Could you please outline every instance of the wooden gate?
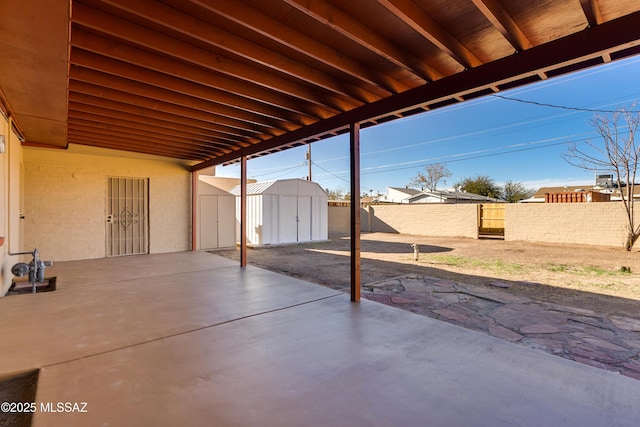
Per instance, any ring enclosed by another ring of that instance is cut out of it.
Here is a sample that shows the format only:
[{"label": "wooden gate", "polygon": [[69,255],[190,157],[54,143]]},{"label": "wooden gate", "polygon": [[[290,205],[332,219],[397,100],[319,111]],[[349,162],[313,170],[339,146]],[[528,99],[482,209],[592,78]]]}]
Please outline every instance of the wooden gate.
[{"label": "wooden gate", "polygon": [[505,209],[506,204],[502,203],[493,203],[489,204],[478,204],[478,231],[479,237],[486,236],[496,237],[499,236],[504,237]]}]

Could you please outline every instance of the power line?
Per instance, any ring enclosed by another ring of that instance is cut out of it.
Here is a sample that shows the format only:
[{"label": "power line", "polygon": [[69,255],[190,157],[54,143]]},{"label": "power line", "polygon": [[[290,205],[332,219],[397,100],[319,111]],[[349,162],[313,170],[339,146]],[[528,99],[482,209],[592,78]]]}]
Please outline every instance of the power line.
[{"label": "power line", "polygon": [[[312,164],[326,172],[326,175],[329,175],[336,179],[338,179],[350,185],[350,181],[334,173],[329,171],[321,166],[317,165],[314,161]],[[372,189],[368,191],[373,191],[373,189]],[[316,177],[317,179],[317,174]]]},{"label": "power line", "polygon": [[[436,144],[442,142],[453,141],[448,144],[468,142],[476,138],[469,137],[479,137],[484,134],[489,134],[495,131],[504,131],[522,126],[566,117],[579,112],[590,111],[588,112],[601,111],[615,111],[617,110],[593,109],[577,109],[573,110],[569,107],[565,108],[573,112],[561,114],[555,114],[551,116],[544,116],[536,117],[525,120],[519,120],[490,128],[486,128],[475,130],[462,134],[442,137],[410,144],[400,145],[375,151],[363,152],[361,157],[366,158],[377,157],[378,154],[384,154],[395,151],[399,151],[420,146]],[[345,156],[319,160],[321,162],[333,161],[348,158]],[[498,95],[493,96],[510,100],[519,100],[518,98],[511,98]],[[533,127],[527,127],[522,130],[528,130]],[[635,100],[626,100],[623,102],[631,102]],[[528,101],[520,100],[523,103],[529,103]],[[613,104],[604,104],[608,106]],[[517,130],[513,130],[509,132],[514,132]],[[534,127],[542,126],[541,124]],[[500,134],[504,135],[505,131]]]},{"label": "power line", "polygon": [[[488,154],[480,155],[458,159],[449,160],[443,163],[451,163],[483,158],[509,154],[517,152],[527,151],[561,145],[568,144],[576,141],[565,141],[563,142],[543,145],[541,146],[524,148],[513,150],[506,151],[498,153],[492,153]],[[380,171],[374,171],[362,173],[362,175],[367,175],[383,173],[409,169],[415,168],[417,166],[409,166],[399,168],[391,169]],[[431,163],[427,163],[419,166],[426,166]],[[433,160],[437,160],[437,158]]]},{"label": "power line", "polygon": [[[430,158],[411,161],[368,167],[361,170],[373,172],[363,172],[362,175],[409,169],[425,165],[432,164],[429,162],[445,160],[445,163],[449,163],[504,154],[521,151],[537,149],[583,141],[580,139],[576,139],[566,140],[552,144],[538,145],[543,143],[568,138],[574,138],[592,134],[590,133],[575,134],[540,140],[513,144],[462,153],[458,153]],[[500,153],[485,154],[472,157],[465,157],[461,159],[455,159],[460,157],[489,152],[502,149],[528,146],[535,145],[537,146],[523,149],[512,150]],[[377,169],[383,169],[395,166],[403,166],[398,168],[375,171]],[[343,173],[347,173],[350,171],[339,171],[331,174],[333,175]]]},{"label": "power line", "polygon": [[278,176],[273,179],[277,179],[287,174],[291,171],[298,169],[306,165],[304,163],[300,163],[284,169],[280,168],[277,171],[263,174],[252,174],[251,177],[256,179],[259,177],[264,177],[276,174],[278,174]]},{"label": "power line", "polygon": [[[465,134],[449,136],[439,138],[410,144],[401,145],[374,151],[361,153],[363,158],[369,158],[395,151],[399,151],[420,146],[429,145],[464,138],[464,141],[457,142],[468,142],[470,137],[478,136],[495,131],[504,131],[505,129],[514,128],[538,122],[543,122],[552,119],[557,119],[565,115],[555,115],[550,117],[546,116],[524,120],[520,120],[487,129],[482,129],[465,133]],[[535,105],[578,112],[593,112],[614,113],[624,111],[622,110],[614,110],[574,107],[570,107],[525,100],[518,98],[501,95],[491,94],[492,97],[526,104]],[[283,171],[282,167],[262,168],[253,172],[272,170],[276,172],[258,174],[254,176],[267,176]],[[319,162],[322,163],[331,162],[348,158],[346,155],[312,162],[317,166]],[[291,167],[296,168],[300,165],[296,164]],[[628,110],[630,112],[640,112],[640,111]],[[630,102],[634,100],[627,100],[624,102]]]},{"label": "power line", "polygon": [[348,184],[350,184],[350,181],[335,174],[329,171],[321,166],[317,165],[317,163],[316,162],[312,162],[312,164],[326,172],[328,174],[347,183]]},{"label": "power line", "polygon": [[518,102],[526,104],[535,105],[545,107],[568,110],[585,112],[602,113],[620,113],[624,112],[635,113],[640,113],[640,110],[627,110],[621,109],[615,110],[593,109],[576,107],[572,107],[533,101],[520,99],[518,98],[495,94],[490,94],[489,96],[506,100]]}]

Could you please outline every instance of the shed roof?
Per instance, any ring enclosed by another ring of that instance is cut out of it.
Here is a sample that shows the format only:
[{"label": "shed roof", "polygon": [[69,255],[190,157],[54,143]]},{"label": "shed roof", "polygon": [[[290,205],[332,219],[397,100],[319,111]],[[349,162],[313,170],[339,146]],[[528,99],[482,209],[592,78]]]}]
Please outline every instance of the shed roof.
[{"label": "shed roof", "polygon": [[[317,195],[327,197],[326,193],[319,184],[314,182],[300,179],[286,179],[284,180],[279,180],[258,182],[247,185],[247,195],[276,194],[304,194]],[[232,188],[228,191],[236,196],[241,194],[241,189],[240,184]]]}]

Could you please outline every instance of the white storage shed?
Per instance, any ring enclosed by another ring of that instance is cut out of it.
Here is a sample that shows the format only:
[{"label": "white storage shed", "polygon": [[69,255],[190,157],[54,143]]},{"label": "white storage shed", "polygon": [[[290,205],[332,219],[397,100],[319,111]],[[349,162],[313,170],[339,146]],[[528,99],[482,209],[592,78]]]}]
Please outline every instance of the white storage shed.
[{"label": "white storage shed", "polygon": [[235,196],[221,188],[226,185],[226,188],[232,187],[238,180],[232,183],[224,179],[216,179],[216,177],[200,176],[197,185],[198,208],[196,212],[196,243],[195,248],[204,250],[230,247],[234,247],[236,242],[236,233]]},{"label": "white storage shed", "polygon": [[[317,241],[323,241],[328,239],[328,197],[325,191],[316,183],[299,179],[282,180],[256,183],[247,185],[247,244],[254,246],[258,246]],[[236,201],[236,217],[239,222],[240,208],[240,187],[236,186],[229,191],[237,197]]]}]

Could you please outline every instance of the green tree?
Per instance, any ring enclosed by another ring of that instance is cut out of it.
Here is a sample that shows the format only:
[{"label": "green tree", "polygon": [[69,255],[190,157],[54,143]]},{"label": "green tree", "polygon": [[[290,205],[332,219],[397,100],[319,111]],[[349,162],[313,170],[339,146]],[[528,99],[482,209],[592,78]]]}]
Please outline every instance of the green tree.
[{"label": "green tree", "polygon": [[410,183],[409,186],[414,187],[423,187],[431,191],[436,191],[438,184],[441,180],[446,183],[447,182],[443,179],[452,176],[452,173],[447,169],[445,164],[440,163],[436,163],[431,165],[426,166],[425,169],[426,175],[419,171]]},{"label": "green tree", "polygon": [[502,198],[502,188],[491,178],[485,175],[476,175],[476,178],[465,178],[456,185],[460,190],[475,194],[498,199]]},{"label": "green tree", "polygon": [[504,185],[502,192],[502,198],[506,201],[510,203],[516,203],[524,199],[532,197],[536,190],[532,189],[526,188],[522,183],[509,180]]}]

